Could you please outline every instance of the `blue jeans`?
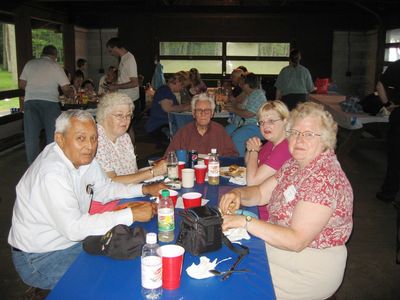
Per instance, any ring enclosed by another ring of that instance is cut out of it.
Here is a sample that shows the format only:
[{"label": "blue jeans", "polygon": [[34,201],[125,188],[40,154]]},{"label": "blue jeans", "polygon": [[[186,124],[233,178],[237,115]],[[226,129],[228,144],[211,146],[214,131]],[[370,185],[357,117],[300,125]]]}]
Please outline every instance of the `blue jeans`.
[{"label": "blue jeans", "polygon": [[225,127],[226,132],[230,135],[232,139],[234,144],[239,152],[239,156],[243,157],[245,155],[246,145],[247,140],[252,137],[258,137],[262,140],[264,140],[264,138],[260,132],[260,128],[256,125],[244,125],[240,127],[236,127],[236,125],[232,124],[230,124]]},{"label": "blue jeans", "polygon": [[41,130],[44,129],[46,136],[46,145],[54,141],[55,123],[56,119],[61,113],[60,103],[56,102],[53,102],[41,100],[29,100],[24,103],[24,130],[25,146],[28,164],[30,165],[40,153],[39,140]]},{"label": "blue jeans", "polygon": [[27,285],[44,289],[52,289],[57,283],[77,257],[82,251],[82,243],[77,243],[77,244],[66,249],[56,251],[41,253],[30,253],[12,250],[12,257],[15,268],[21,278]]}]

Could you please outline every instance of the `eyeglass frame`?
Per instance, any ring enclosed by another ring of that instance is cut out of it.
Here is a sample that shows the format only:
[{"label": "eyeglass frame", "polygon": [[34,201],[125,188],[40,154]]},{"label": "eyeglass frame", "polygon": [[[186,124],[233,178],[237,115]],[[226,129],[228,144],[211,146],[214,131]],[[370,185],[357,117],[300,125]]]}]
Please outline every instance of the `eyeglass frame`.
[{"label": "eyeglass frame", "polygon": [[133,114],[131,113],[127,115],[119,114],[110,114],[114,117],[119,121],[130,120],[132,120],[133,116]]},{"label": "eyeglass frame", "polygon": [[318,134],[311,131],[307,131],[301,132],[295,129],[289,129],[291,130],[287,130],[286,133],[289,138],[291,137],[295,137],[296,139],[301,136],[303,138],[307,140],[311,140],[310,139],[315,137],[316,136],[322,136],[322,134]]},{"label": "eyeglass frame", "polygon": [[261,127],[265,125],[265,124],[268,125],[274,125],[275,123],[276,122],[282,120],[282,118],[278,118],[280,119],[267,119],[267,121],[259,121],[256,123],[258,127]]},{"label": "eyeglass frame", "polygon": [[211,108],[208,108],[204,109],[194,109],[194,113],[197,114],[202,115],[200,114],[208,115],[212,115],[213,110]]}]

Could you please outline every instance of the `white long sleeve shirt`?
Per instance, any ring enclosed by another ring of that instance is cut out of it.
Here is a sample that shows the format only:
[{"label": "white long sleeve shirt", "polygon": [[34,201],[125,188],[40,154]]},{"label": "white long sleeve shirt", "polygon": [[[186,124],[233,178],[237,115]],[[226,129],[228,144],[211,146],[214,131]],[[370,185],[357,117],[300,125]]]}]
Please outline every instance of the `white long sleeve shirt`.
[{"label": "white long sleeve shirt", "polygon": [[68,248],[90,235],[102,235],[117,224],[131,225],[133,221],[133,216],[129,208],[115,212],[106,212],[101,214],[89,215],[89,209],[92,198],[103,203],[122,198],[128,198],[142,196],[142,185],[129,185],[113,182],[102,170],[96,160],[87,165],[75,168],[56,143],[52,143],[46,147],[25,173],[16,188],[17,196],[13,211],[12,224],[9,234],[8,241],[10,245],[25,252],[38,253],[48,252]]}]

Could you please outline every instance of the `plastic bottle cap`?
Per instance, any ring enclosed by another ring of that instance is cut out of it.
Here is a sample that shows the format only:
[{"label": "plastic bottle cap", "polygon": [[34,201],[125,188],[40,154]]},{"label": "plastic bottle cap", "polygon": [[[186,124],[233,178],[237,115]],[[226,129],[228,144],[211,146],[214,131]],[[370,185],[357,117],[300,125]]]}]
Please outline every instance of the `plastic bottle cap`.
[{"label": "plastic bottle cap", "polygon": [[217,154],[217,149],[213,148],[211,149],[211,153],[215,154],[216,152]]},{"label": "plastic bottle cap", "polygon": [[151,233],[147,233],[146,238],[146,243],[149,244],[153,244],[157,243],[157,237],[156,233],[150,232]]},{"label": "plastic bottle cap", "polygon": [[163,198],[164,197],[169,197],[170,196],[170,192],[167,190],[162,190],[161,194]]}]

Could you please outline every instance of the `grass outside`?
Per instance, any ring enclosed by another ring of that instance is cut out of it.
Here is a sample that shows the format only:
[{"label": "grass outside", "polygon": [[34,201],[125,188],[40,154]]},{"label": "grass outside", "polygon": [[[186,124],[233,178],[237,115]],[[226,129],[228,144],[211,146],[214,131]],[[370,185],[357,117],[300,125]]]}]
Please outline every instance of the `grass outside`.
[{"label": "grass outside", "polygon": [[[0,91],[17,89],[17,82],[14,81],[10,72],[6,71],[1,68],[0,69]],[[0,115],[4,115],[5,114],[10,113],[10,108],[19,108],[19,99],[20,98],[16,97],[15,98],[7,99],[0,100]]]}]

